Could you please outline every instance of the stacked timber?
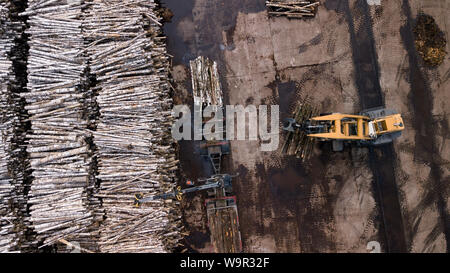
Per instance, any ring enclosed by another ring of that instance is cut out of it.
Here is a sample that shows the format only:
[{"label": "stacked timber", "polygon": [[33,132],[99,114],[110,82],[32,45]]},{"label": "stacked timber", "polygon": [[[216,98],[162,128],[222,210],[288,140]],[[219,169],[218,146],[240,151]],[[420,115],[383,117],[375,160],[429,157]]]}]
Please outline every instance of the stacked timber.
[{"label": "stacked timber", "polygon": [[268,9],[268,14],[275,17],[284,16],[288,18],[310,18],[315,17],[317,11],[317,7],[321,4],[317,1],[310,1],[288,0],[270,0],[265,2]]},{"label": "stacked timber", "polygon": [[[7,166],[8,155],[5,151],[7,145],[2,137],[0,141],[0,218],[0,253],[7,252],[11,251],[15,243],[15,235],[13,231],[13,216],[12,211],[10,208],[10,200],[11,200],[13,191],[12,180],[8,173]],[[3,126],[1,126],[0,130],[4,130]]]},{"label": "stacked timber", "polygon": [[28,140],[27,151],[29,155],[33,178],[31,188],[28,194],[30,209],[30,220],[37,235],[37,240],[41,246],[47,246],[62,240],[79,242],[88,231],[94,220],[94,213],[87,208],[89,204],[97,201],[88,199],[86,192],[89,181],[89,173],[91,161],[89,146],[86,140],[90,135],[87,130],[87,121],[84,117],[83,105],[85,96],[83,88],[85,71],[87,65],[82,53],[84,42],[82,31],[82,10],[85,6],[82,0],[28,0],[28,9],[20,15],[28,17],[29,50],[28,63],[28,92],[21,94],[27,102],[26,108],[31,124],[31,130],[27,135]]},{"label": "stacked timber", "polygon": [[134,207],[134,196],[140,193],[153,195],[173,190],[175,183],[175,173],[178,167],[170,131],[173,122],[171,114],[172,103],[168,82],[168,60],[163,37],[160,36],[161,19],[156,16],[157,4],[152,0],[99,0],[91,2],[87,12],[84,24],[86,38],[92,42],[86,47],[86,52],[90,59],[90,69],[96,80],[96,84],[93,88],[100,114],[93,136],[93,141],[97,149],[98,171],[97,177],[100,181],[100,189],[97,196],[102,199],[101,212],[105,212],[105,219],[100,228],[99,249],[103,252],[165,252],[177,246],[182,235],[181,216],[177,202],[158,200],[138,208]]},{"label": "stacked timber", "polygon": [[0,162],[1,191],[0,195],[1,201],[0,239],[1,251],[11,251],[30,250],[33,246],[29,239],[29,228],[26,192],[27,188],[25,181],[27,162],[25,148],[25,120],[27,116],[23,106],[23,101],[18,94],[24,90],[24,84],[17,75],[19,70],[25,66],[26,59],[23,58],[25,52],[20,42],[25,26],[22,20],[17,15],[17,6],[11,1],[1,1],[0,6],[0,66],[0,93],[1,117],[0,125],[1,129]]},{"label": "stacked timber", "polygon": [[8,114],[8,86],[7,84],[10,80],[12,62],[8,59],[8,54],[11,50],[12,46],[12,41],[7,33],[8,29],[9,15],[8,2],[0,2],[0,21],[1,27],[0,32],[0,89],[1,119],[0,128],[1,132],[0,145],[0,253],[9,252],[14,244],[14,237],[12,219],[13,218],[12,211],[10,207],[10,201],[12,198],[13,192],[12,179],[8,172],[8,160],[9,162],[8,145],[7,143],[10,124]]}]

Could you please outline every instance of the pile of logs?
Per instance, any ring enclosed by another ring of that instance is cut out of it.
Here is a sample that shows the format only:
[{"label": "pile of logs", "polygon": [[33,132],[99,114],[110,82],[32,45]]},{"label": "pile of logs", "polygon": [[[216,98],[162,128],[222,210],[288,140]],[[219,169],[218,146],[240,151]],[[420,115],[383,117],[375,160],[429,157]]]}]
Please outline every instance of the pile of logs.
[{"label": "pile of logs", "polygon": [[[45,246],[58,246],[57,250],[72,249],[88,252],[165,252],[177,247],[184,234],[179,203],[171,200],[148,203],[137,209],[133,203],[135,194],[158,194],[172,190],[176,185],[176,174],[178,167],[174,142],[170,134],[173,121],[171,110],[173,105],[168,80],[169,62],[161,29],[161,19],[157,15],[157,4],[152,0],[28,0],[28,8],[19,15],[27,19],[28,41],[23,41],[25,25],[8,18],[11,13],[7,0],[0,3],[0,102],[1,106],[0,179],[0,251],[12,251]],[[22,35],[19,43],[29,45],[28,55],[18,56],[12,55],[16,35]],[[24,67],[15,68],[21,59]]]},{"label": "pile of logs", "polygon": [[0,146],[0,229],[0,253],[9,252],[14,243],[14,237],[12,219],[12,211],[9,204],[13,193],[12,179],[8,172],[8,163],[9,159],[7,139],[8,141],[8,127],[9,127],[7,106],[8,104],[8,87],[7,83],[9,82],[12,63],[8,57],[8,53],[10,52],[12,45],[10,37],[6,34],[9,10],[6,2],[0,2],[0,22],[1,26],[0,41],[0,94],[1,116],[0,127],[1,131]]},{"label": "pile of logs", "polygon": [[1,109],[0,120],[1,137],[0,152],[0,169],[1,185],[0,196],[1,200],[0,211],[1,218],[0,223],[0,251],[18,251],[33,248],[33,245],[28,238],[30,224],[27,219],[28,213],[27,207],[25,174],[28,166],[24,144],[25,140],[25,120],[27,116],[24,110],[23,102],[18,94],[24,90],[24,84],[18,75],[17,71],[26,64],[26,60],[22,58],[24,53],[22,48],[18,44],[25,26],[23,22],[17,15],[17,8],[11,1],[1,1],[0,6],[0,104]]},{"label": "pile of logs", "polygon": [[190,66],[192,83],[194,99],[194,105],[216,105],[220,107],[224,106],[223,105],[222,100],[222,91],[219,77],[217,67],[217,63],[207,58],[207,57],[200,56],[193,60],[190,61]]},{"label": "pile of logs", "polygon": [[89,146],[85,139],[90,136],[87,130],[87,120],[83,119],[83,99],[85,95],[82,88],[87,60],[80,53],[85,45],[81,25],[82,9],[84,5],[82,0],[63,1],[29,0],[27,9],[21,16],[28,16],[29,29],[25,32],[29,33],[28,80],[28,92],[21,94],[26,100],[31,129],[27,136],[29,142],[27,146],[33,178],[31,188],[28,195],[31,214],[30,220],[42,246],[53,244],[62,239],[79,241],[81,236],[94,221],[94,214],[86,208],[88,203],[86,191],[90,168]]},{"label": "pile of logs", "polygon": [[265,2],[268,9],[269,16],[285,16],[288,18],[311,18],[315,16],[317,11],[317,7],[321,4],[317,1],[310,1],[288,0],[270,0]]},{"label": "pile of logs", "polygon": [[[289,155],[293,155],[300,159],[304,162],[312,155],[312,151],[315,143],[315,139],[308,137],[306,133],[302,130],[296,130],[294,131],[288,131],[284,136],[284,142],[281,150],[283,154]],[[303,124],[307,120],[314,116],[319,115],[319,111],[318,107],[313,104],[309,98],[302,98],[296,107],[292,117],[298,124]]]},{"label": "pile of logs", "polygon": [[172,103],[168,82],[168,60],[163,37],[160,36],[160,20],[154,12],[158,5],[153,1],[145,0],[101,0],[92,2],[87,11],[85,26],[87,37],[93,42],[85,48],[90,60],[90,68],[97,81],[94,90],[100,113],[93,140],[98,150],[98,178],[101,182],[98,197],[101,198],[106,218],[100,227],[99,249],[103,252],[164,252],[177,246],[182,234],[179,208],[175,202],[159,200],[138,208],[133,207],[134,196],[139,193],[152,195],[172,190],[175,185],[175,172],[179,166],[170,133],[173,120],[171,115]]}]

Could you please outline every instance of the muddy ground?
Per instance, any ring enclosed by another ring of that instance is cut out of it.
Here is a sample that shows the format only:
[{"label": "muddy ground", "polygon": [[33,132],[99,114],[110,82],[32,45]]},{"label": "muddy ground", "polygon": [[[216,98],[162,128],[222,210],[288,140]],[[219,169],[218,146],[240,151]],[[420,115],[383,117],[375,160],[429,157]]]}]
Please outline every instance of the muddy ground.
[{"label": "muddy ground", "polygon": [[[244,252],[367,252],[367,242],[379,241],[383,252],[446,252],[449,246],[449,179],[448,108],[450,64],[447,58],[442,65],[434,69],[425,67],[415,52],[411,30],[416,16],[421,11],[433,16],[448,39],[450,1],[381,1],[381,6],[369,6],[362,0],[335,0],[323,1],[315,18],[310,20],[289,20],[285,18],[268,18],[263,0],[162,0],[162,4],[172,10],[174,17],[164,27],[172,60],[175,95],[178,103],[192,103],[190,76],[187,62],[200,54],[217,61],[226,104],[280,104],[281,118],[289,115],[297,101],[307,98],[318,106],[322,112],[357,112],[365,108],[385,105],[402,113],[406,126],[403,136],[393,144],[374,149],[348,146],[343,152],[333,153],[329,144],[317,144],[310,159],[304,163],[276,152],[261,152],[259,141],[232,141],[232,154],[226,159],[224,171],[240,174],[233,184],[237,198]],[[191,251],[211,251],[202,194],[185,198],[185,224],[192,234],[185,239]],[[185,176],[193,179],[207,176],[212,172],[208,162],[200,157],[196,143],[184,141],[180,143],[181,166]]]}]

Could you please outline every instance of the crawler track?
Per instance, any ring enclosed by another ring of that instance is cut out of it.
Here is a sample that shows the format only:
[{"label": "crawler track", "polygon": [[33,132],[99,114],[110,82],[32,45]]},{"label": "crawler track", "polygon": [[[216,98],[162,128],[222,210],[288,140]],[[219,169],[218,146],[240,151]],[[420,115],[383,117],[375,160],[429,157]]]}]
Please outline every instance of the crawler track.
[{"label": "crawler track", "polygon": [[[384,106],[383,94],[380,86],[379,71],[371,18],[369,12],[369,8],[366,1],[358,1],[353,9],[350,8],[349,1],[341,1],[341,7],[349,26],[350,35],[354,66],[356,75],[356,84],[360,99],[361,109],[366,109],[376,107]],[[392,144],[382,146],[370,149],[369,162],[374,175],[373,188],[377,204],[380,210],[381,219],[381,224],[380,231],[384,240],[384,247],[386,252],[407,252],[402,216],[394,170],[395,152]]]},{"label": "crawler track", "polygon": [[435,200],[440,219],[440,224],[444,233],[447,247],[447,253],[450,252],[450,215],[448,215],[446,197],[443,195],[447,192],[446,185],[449,181],[445,181],[442,176],[442,170],[440,169],[441,161],[439,154],[439,149],[436,143],[436,123],[432,115],[433,103],[432,92],[427,78],[420,68],[419,61],[414,44],[414,39],[412,31],[413,23],[409,1],[403,0],[403,12],[407,19],[406,25],[401,30],[401,34],[406,51],[407,50],[409,61],[409,74],[411,92],[410,99],[412,106],[414,119],[413,125],[417,132],[424,132],[422,133],[416,133],[415,141],[417,154],[420,155],[418,159],[429,163],[431,169],[429,179],[431,185],[427,188],[426,199]]}]

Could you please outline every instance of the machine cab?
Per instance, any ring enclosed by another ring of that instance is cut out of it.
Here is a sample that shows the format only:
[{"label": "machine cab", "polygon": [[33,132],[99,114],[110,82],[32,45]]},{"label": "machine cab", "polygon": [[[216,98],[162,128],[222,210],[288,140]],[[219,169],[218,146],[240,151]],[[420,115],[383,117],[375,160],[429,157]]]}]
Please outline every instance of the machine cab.
[{"label": "machine cab", "polygon": [[395,114],[383,118],[379,118],[369,122],[369,135],[371,138],[375,138],[380,135],[401,131],[404,129],[404,125],[403,120],[400,114]]}]

